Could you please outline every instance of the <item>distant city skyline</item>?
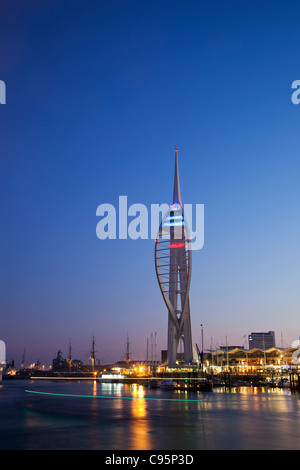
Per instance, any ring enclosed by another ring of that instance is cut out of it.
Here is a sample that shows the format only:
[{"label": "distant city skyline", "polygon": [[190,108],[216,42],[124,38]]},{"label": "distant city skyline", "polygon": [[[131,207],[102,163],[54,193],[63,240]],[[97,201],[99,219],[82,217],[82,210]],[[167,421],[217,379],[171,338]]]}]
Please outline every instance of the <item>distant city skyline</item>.
[{"label": "distant city skyline", "polygon": [[299,139],[300,107],[292,102],[292,83],[300,79],[298,57],[300,5],[296,2],[222,1],[117,1],[63,2],[56,0],[3,2],[0,18],[0,78],[6,85],[6,105],[0,104],[1,155],[0,164],[1,243],[0,254],[0,339],[6,342],[7,359],[20,364],[26,348],[26,363],[37,361],[49,366],[60,348],[65,355],[71,340],[73,356],[87,363],[93,335],[101,362],[112,362],[124,358],[128,333],[133,358],[145,358],[147,338],[157,331],[157,351],[167,348],[166,311],[158,288],[154,264],[154,240],[100,240],[96,233],[98,205],[107,202],[117,206],[120,195],[127,195],[128,205],[140,202],[148,206],[168,200],[173,188],[171,172],[175,145],[180,155],[180,179],[184,203],[205,205],[205,241],[202,250],[194,251],[190,292],[193,344],[200,342],[201,332],[200,324],[204,324],[204,345],[229,343],[240,344],[253,331],[275,331],[277,342],[289,346],[300,335],[299,312],[300,249]]}]

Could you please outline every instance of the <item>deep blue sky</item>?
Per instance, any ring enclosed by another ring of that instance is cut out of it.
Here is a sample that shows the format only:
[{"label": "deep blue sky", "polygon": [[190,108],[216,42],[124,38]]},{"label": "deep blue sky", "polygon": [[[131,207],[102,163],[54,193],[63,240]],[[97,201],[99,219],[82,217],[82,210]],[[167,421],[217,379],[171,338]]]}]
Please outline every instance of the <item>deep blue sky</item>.
[{"label": "deep blue sky", "polygon": [[8,360],[15,358],[18,367],[25,347],[27,364],[38,359],[48,366],[59,348],[66,357],[71,339],[74,357],[87,361],[94,331],[98,356],[103,363],[123,358],[128,332],[134,358],[145,358],[147,337],[157,331],[159,349],[167,347],[167,314],[154,273],[154,240],[122,240],[100,241],[96,236],[96,207],[102,203],[117,204],[119,195],[127,195],[129,204],[137,202],[145,204],[172,202],[175,144],[178,148],[182,198],[184,203],[205,204],[205,244],[202,250],[193,253],[193,269],[190,296],[194,343],[200,341],[200,323],[204,324],[205,347],[228,343],[242,345],[249,332],[275,330],[278,345],[288,346],[300,333],[299,315],[300,301],[299,145],[300,107],[291,103],[291,83],[299,78],[300,8],[298,1],[136,0],[59,0],[1,1],[0,14],[0,79],[6,82],[8,104],[0,106],[1,158],[0,176],[1,214],[1,313],[0,338],[6,342]]}]

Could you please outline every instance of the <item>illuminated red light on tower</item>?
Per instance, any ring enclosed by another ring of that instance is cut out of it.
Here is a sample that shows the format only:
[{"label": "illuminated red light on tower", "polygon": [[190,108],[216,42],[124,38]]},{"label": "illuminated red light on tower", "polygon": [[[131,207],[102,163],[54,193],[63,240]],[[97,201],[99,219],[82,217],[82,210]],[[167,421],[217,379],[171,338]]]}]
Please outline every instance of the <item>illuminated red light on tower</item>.
[{"label": "illuminated red light on tower", "polygon": [[170,246],[170,248],[180,248],[185,246],[185,243],[171,243]]}]

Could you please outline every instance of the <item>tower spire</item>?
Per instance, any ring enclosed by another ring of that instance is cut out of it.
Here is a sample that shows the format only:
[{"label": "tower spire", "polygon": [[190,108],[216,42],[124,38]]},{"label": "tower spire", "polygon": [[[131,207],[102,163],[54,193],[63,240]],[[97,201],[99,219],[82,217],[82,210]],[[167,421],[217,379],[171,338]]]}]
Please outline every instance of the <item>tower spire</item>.
[{"label": "tower spire", "polygon": [[182,205],[180,189],[179,174],[178,162],[177,147],[175,147],[175,166],[174,185],[173,200],[173,204],[176,203]]}]

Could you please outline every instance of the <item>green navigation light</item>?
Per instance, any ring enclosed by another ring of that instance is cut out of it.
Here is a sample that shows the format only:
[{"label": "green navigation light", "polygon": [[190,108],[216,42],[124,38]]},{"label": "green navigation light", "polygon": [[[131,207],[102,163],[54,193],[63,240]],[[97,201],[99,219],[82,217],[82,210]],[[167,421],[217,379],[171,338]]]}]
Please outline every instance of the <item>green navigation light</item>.
[{"label": "green navigation light", "polygon": [[25,388],[25,392],[30,393],[44,395],[48,395],[66,397],[89,398],[103,398],[103,399],[107,398],[114,399],[141,399],[155,401],[188,402],[202,402],[202,400],[196,399],[189,399],[183,398],[185,399],[177,398],[164,398],[142,397],[138,397],[120,396],[98,395],[90,395],[70,394],[60,393],[46,392],[31,390],[26,390]]}]

